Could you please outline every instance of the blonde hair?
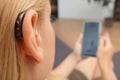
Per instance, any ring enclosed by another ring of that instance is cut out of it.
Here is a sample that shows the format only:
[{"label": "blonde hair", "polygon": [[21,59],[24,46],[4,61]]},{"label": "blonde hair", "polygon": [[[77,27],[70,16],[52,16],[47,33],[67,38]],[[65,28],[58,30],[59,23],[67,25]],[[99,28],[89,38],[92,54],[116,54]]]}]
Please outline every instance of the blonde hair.
[{"label": "blonde hair", "polygon": [[21,57],[22,59],[22,53],[20,53],[20,49],[15,39],[14,34],[14,26],[17,16],[20,12],[24,11],[30,8],[35,9],[35,10],[40,12],[40,15],[42,11],[43,13],[44,8],[45,4],[44,6],[45,0],[0,0],[0,80],[23,80],[23,76],[24,74],[22,70],[22,65],[23,65],[22,61]]}]

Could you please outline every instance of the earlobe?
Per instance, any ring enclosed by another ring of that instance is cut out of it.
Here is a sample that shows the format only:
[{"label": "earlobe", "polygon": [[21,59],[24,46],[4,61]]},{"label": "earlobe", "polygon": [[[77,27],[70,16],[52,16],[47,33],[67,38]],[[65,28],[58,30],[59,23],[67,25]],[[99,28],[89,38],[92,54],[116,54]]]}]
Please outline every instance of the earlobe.
[{"label": "earlobe", "polygon": [[25,53],[24,54],[28,56],[32,57],[32,59],[35,59],[33,60],[39,63],[42,61],[43,57],[43,48],[42,50],[40,35],[37,31],[36,29],[35,31],[36,23],[37,25],[38,16],[37,12],[34,10],[28,10],[25,15],[23,22],[22,31],[23,35],[22,48],[23,49]]}]

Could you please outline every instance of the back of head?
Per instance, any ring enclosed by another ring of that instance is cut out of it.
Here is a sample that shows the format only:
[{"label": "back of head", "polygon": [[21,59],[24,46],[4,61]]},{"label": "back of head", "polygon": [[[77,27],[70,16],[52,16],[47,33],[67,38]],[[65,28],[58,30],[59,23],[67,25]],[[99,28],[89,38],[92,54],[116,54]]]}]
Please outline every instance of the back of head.
[{"label": "back of head", "polygon": [[24,73],[22,71],[22,58],[21,60],[22,54],[20,53],[20,49],[17,43],[16,42],[14,35],[14,26],[17,16],[19,13],[28,9],[31,8],[36,9],[34,10],[42,12],[44,3],[44,0],[0,0],[0,80],[22,80],[23,78]]}]

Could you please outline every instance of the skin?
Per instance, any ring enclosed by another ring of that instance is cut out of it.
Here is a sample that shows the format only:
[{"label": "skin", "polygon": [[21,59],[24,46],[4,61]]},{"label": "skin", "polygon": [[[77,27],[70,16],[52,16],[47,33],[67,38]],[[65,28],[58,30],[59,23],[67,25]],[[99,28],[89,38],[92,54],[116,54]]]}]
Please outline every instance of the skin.
[{"label": "skin", "polygon": [[[101,73],[101,76],[102,80],[117,80],[117,79],[114,73],[113,68],[113,64],[111,64],[112,59],[113,55],[114,51],[113,53],[113,48],[109,37],[108,33],[106,34],[102,36],[101,36],[99,44],[99,46],[97,54],[97,60],[96,60],[100,69]],[[86,59],[82,58],[83,57],[79,55],[79,52],[81,52],[80,49],[81,51],[82,39],[82,33],[76,42],[74,52],[72,52],[57,68],[53,71],[55,75],[56,74],[65,78],[67,78],[72,71],[73,71],[76,66],[84,61],[89,64],[88,62],[90,61],[94,61],[93,62],[95,61],[89,58]],[[95,71],[96,70],[93,70],[94,67],[89,70],[91,72],[85,72],[86,70],[84,67],[87,67],[85,66],[87,65],[82,65],[79,67],[83,66],[83,67],[81,70],[82,71],[83,71],[86,76],[87,76],[89,80],[93,80],[94,79]],[[96,65],[95,66],[96,68]]]},{"label": "skin", "polygon": [[38,14],[35,10],[31,9],[27,10],[27,11],[24,18],[23,23],[22,34],[23,32],[23,40],[19,41],[20,46],[22,51],[23,56],[24,68],[24,76],[25,74],[24,78],[26,78],[23,80],[44,80],[49,73],[51,72],[54,61],[55,49],[55,37],[54,32],[51,25],[50,20],[50,13],[51,9],[50,8],[49,1],[47,0],[46,3],[45,7],[46,7],[44,12],[42,16],[44,18],[41,20],[38,19]]},{"label": "skin", "polygon": [[[43,18],[39,20],[38,17],[38,13],[33,9],[28,9],[26,13],[23,22],[22,31],[23,35],[23,39],[19,41],[18,41],[21,48],[22,53],[20,54],[23,54],[24,70],[24,80],[44,80],[48,75],[51,72],[52,68],[54,62],[55,50],[55,35],[53,30],[51,26],[50,19],[50,13],[51,11],[49,1],[46,1],[45,10],[42,16]],[[81,50],[81,43],[82,37],[81,35],[76,43],[75,48],[75,49],[63,62],[63,63],[54,70],[52,72],[53,72],[64,78],[67,78],[69,74],[70,74],[77,64],[83,60],[84,60],[79,54],[79,50]],[[102,65],[107,64],[109,65],[109,63],[111,60],[111,56],[108,56],[107,61],[105,56],[109,55],[105,53],[109,53],[103,48],[100,48],[98,58],[97,56],[101,69],[100,67],[102,74],[103,72],[103,80],[107,80],[107,78],[109,75],[111,76],[111,80],[113,79],[114,80],[112,77],[113,74],[107,74],[109,72],[104,72],[107,71],[112,72],[112,69],[110,68],[107,69],[108,66],[105,67]],[[104,43],[99,43],[102,44]],[[65,73],[62,72],[64,71]],[[106,42],[108,42],[107,40]],[[109,52],[109,49],[108,50]],[[105,54],[107,55],[104,55]],[[68,66],[70,67],[67,67]]]},{"label": "skin", "polygon": [[112,58],[114,54],[112,53],[114,53],[113,50],[112,44],[110,40],[109,34],[107,33],[101,37],[99,46],[98,55],[97,54],[98,58],[98,61],[101,73],[102,77],[103,80],[117,80],[117,79],[114,73],[113,68],[113,64],[111,62]]}]

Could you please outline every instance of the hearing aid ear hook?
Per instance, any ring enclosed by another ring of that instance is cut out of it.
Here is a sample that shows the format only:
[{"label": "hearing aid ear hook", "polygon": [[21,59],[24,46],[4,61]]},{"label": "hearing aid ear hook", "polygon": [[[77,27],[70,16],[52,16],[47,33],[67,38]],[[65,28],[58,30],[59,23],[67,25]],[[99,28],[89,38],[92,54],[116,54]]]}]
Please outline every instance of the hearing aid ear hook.
[{"label": "hearing aid ear hook", "polygon": [[24,18],[26,11],[19,13],[16,20],[15,24],[14,35],[15,33],[15,38],[20,39],[24,38],[23,37],[22,32],[22,27]]}]

